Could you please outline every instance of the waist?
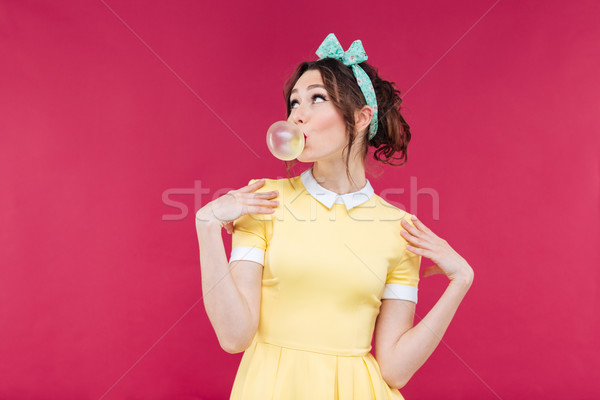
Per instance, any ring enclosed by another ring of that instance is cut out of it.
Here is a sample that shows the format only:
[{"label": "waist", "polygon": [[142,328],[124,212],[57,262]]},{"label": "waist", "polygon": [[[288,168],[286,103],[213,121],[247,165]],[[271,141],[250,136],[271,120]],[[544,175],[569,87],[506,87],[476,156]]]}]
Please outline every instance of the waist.
[{"label": "waist", "polygon": [[333,356],[356,357],[363,357],[370,353],[371,347],[365,348],[345,348],[328,346],[314,343],[303,343],[266,337],[258,332],[254,339],[255,342],[267,344],[287,349],[314,353]]}]

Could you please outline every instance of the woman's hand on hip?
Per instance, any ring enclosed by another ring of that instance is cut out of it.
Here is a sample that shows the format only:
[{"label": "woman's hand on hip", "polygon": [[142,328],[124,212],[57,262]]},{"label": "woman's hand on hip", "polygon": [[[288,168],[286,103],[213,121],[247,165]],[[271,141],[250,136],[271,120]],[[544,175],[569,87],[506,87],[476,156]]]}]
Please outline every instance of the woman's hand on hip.
[{"label": "woman's hand on hip", "polygon": [[401,231],[402,236],[408,241],[407,249],[413,253],[426,257],[433,261],[435,265],[425,268],[423,272],[423,278],[435,274],[445,274],[452,281],[457,280],[471,284],[474,277],[474,271],[464,258],[457,253],[448,243],[447,241],[439,237],[414,216],[412,217],[413,226],[403,218],[401,222],[402,226],[405,230]]}]

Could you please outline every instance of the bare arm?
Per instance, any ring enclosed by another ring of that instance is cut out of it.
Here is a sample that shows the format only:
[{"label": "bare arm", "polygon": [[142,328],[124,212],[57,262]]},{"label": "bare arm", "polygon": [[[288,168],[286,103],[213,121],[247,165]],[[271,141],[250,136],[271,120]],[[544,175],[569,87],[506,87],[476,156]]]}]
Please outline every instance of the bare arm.
[{"label": "bare arm", "polygon": [[448,287],[432,309],[417,325],[413,327],[415,304],[407,300],[384,299],[376,325],[376,357],[380,365],[383,377],[391,387],[402,388],[431,355],[441,340],[465,295],[471,286],[474,279],[474,272],[470,265],[444,240],[440,238],[414,216],[412,216],[413,226],[405,220],[401,222],[405,230],[400,232],[407,242],[407,251],[430,259],[436,264],[423,270],[423,277],[439,273],[445,274],[450,280]]},{"label": "bare arm", "polygon": [[243,351],[249,346],[257,329],[260,303],[260,292],[262,277],[262,265],[251,261],[234,261],[229,265],[223,243],[220,224],[216,221],[200,222],[196,221],[196,225],[199,243],[203,298],[206,311],[222,348],[229,353],[235,353]]},{"label": "bare arm", "polygon": [[243,351],[249,346],[257,330],[259,318],[260,301],[263,266],[257,262],[245,260],[235,260],[229,265],[221,234],[221,226],[225,227],[229,233],[233,233],[234,227],[233,221],[248,213],[265,214],[273,213],[278,201],[270,200],[278,195],[277,191],[255,193],[266,181],[259,180],[237,190],[232,190],[198,210],[196,214],[196,227],[199,243],[203,298],[206,311],[222,348],[229,353],[235,353]]},{"label": "bare arm", "polygon": [[471,285],[473,280],[451,281],[446,290],[434,306],[428,313],[416,326],[412,327],[415,304],[406,300],[385,299],[376,325],[376,357],[381,367],[383,377],[391,387],[402,388],[431,355],[440,342],[466,293]]}]

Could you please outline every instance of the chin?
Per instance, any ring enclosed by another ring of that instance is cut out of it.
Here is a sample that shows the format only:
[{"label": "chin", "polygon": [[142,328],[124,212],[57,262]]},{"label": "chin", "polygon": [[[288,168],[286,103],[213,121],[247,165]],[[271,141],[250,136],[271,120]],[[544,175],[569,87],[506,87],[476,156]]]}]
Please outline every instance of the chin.
[{"label": "chin", "polygon": [[304,163],[309,163],[317,161],[321,159],[322,159],[322,157],[318,157],[307,155],[303,153],[301,155],[297,157],[297,160]]},{"label": "chin", "polygon": [[301,162],[308,163],[313,163],[318,161],[331,160],[332,160],[336,158],[340,158],[341,160],[341,155],[331,154],[317,154],[319,155],[301,153],[296,159]]},{"label": "chin", "polygon": [[313,161],[310,157],[305,154],[305,152],[302,152],[296,159],[301,162],[308,163]]}]

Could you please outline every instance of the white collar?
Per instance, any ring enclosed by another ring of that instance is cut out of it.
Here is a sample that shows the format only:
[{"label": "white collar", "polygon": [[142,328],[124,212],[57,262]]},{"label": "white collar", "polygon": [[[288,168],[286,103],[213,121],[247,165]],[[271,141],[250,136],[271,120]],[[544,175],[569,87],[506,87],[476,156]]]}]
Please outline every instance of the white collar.
[{"label": "white collar", "polygon": [[369,200],[374,195],[374,191],[368,179],[366,179],[366,183],[364,187],[356,192],[341,194],[336,193],[323,187],[317,182],[312,174],[312,166],[301,174],[301,179],[304,186],[313,197],[328,208],[331,209],[334,203],[345,204],[347,211]]}]

